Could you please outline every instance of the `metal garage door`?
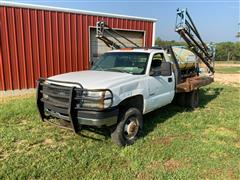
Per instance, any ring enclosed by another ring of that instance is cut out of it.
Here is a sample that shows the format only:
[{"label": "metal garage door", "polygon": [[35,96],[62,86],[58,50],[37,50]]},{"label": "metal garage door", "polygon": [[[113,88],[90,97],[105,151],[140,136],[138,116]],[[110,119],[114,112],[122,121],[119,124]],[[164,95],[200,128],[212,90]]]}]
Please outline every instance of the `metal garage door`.
[{"label": "metal garage door", "polygon": [[[104,42],[96,38],[96,29],[94,28],[90,28],[90,64],[93,62],[95,62],[99,56],[108,51],[112,49],[107,46],[106,46]],[[117,30],[119,31],[117,32],[126,37],[135,43],[140,46],[143,46],[144,44],[144,32],[133,31],[129,31]],[[133,45],[131,44],[123,38],[118,37],[119,41],[120,39],[125,44],[130,47]],[[107,35],[107,37],[115,42],[112,37],[108,37]]]}]

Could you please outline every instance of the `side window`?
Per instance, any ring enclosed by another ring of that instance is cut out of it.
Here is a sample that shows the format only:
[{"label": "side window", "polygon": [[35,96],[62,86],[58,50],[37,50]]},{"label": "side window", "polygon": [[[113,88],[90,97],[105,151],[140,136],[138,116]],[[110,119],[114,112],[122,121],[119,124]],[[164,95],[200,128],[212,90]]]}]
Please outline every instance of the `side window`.
[{"label": "side window", "polygon": [[152,61],[151,65],[151,69],[154,68],[160,67],[162,62],[165,60],[164,57],[165,56],[161,53],[158,53],[154,55]]}]

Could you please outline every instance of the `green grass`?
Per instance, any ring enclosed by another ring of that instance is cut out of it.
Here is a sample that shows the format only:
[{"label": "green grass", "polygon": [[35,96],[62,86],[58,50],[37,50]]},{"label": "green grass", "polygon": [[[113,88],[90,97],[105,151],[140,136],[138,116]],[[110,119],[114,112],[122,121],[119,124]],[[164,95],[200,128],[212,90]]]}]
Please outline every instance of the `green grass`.
[{"label": "green grass", "polygon": [[236,74],[240,73],[240,67],[217,67],[216,65],[215,69],[216,73],[229,74]]},{"label": "green grass", "polygon": [[239,87],[223,86],[216,83],[201,89],[200,94],[200,107],[194,110],[184,108],[173,105],[169,105],[149,114],[144,117],[145,126],[141,137],[134,145],[123,148],[120,148],[111,143],[110,137],[84,130],[82,133],[84,136],[76,135],[69,131],[41,122],[38,117],[34,102],[34,97],[30,97],[22,99],[13,100],[0,104],[0,179],[37,179],[35,178],[47,179],[148,179],[240,179],[240,113],[239,108],[240,106]]}]

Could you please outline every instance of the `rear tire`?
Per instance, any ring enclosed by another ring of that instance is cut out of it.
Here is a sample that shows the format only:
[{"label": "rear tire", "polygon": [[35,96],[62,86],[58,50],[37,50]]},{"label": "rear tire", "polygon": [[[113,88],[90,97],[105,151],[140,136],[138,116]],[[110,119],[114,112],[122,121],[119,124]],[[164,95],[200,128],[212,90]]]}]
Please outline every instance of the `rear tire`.
[{"label": "rear tire", "polygon": [[185,101],[186,99],[186,105],[191,108],[195,108],[198,107],[199,103],[199,90],[197,90],[199,89],[195,90],[186,94]]},{"label": "rear tire", "polygon": [[136,108],[130,108],[128,109],[119,115],[119,119],[120,121],[115,129],[111,134],[111,138],[113,142],[119,146],[124,146],[133,144],[136,141],[141,130],[143,125],[143,117],[141,112]]},{"label": "rear tire", "polygon": [[186,93],[177,93],[175,97],[175,103],[180,106],[185,107],[186,105],[186,96],[185,98]]},{"label": "rear tire", "polygon": [[175,99],[176,104],[183,107],[187,107],[194,108],[198,107],[199,103],[199,91],[198,89],[190,92],[184,93],[177,93]]}]

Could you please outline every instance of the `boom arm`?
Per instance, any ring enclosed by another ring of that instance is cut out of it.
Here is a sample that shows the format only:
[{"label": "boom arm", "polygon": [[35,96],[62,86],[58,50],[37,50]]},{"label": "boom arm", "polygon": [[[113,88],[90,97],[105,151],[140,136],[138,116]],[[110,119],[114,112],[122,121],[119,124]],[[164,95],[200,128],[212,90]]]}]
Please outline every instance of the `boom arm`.
[{"label": "boom arm", "polygon": [[[109,47],[113,49],[119,49],[123,47],[127,48],[127,45],[119,39],[117,38],[120,37],[124,39],[128,42],[134,46],[132,47],[139,47],[138,45],[129,39],[119,33],[115,30],[114,30],[108,26],[106,24],[104,21],[98,21],[96,24],[96,38],[100,39],[101,40]],[[115,40],[115,42],[108,38],[105,34],[109,35],[111,37]]]},{"label": "boom arm", "polygon": [[181,10],[179,9],[177,10],[177,14],[175,30],[185,41],[188,45],[190,49],[191,50],[198,56],[209,69],[212,73],[214,73],[214,69],[213,65],[214,61],[214,51],[205,44],[202,39],[190,16],[186,9]]}]

